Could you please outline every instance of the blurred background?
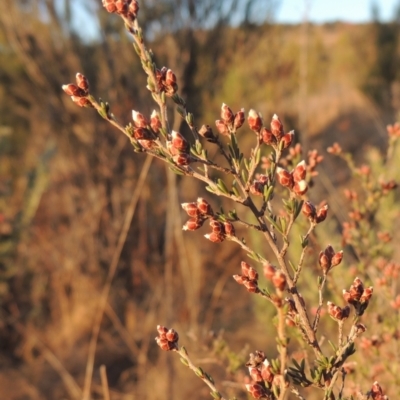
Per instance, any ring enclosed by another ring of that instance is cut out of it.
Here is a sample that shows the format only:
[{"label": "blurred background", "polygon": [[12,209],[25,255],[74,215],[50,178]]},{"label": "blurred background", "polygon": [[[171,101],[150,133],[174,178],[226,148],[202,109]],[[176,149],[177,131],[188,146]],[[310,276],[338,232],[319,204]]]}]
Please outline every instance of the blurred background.
[{"label": "blurred background", "polygon": [[[73,81],[78,70],[88,77],[94,95],[110,102],[114,114],[124,123],[130,122],[132,108],[149,116],[154,106],[147,90],[144,75],[121,19],[104,11],[99,0],[1,0],[0,5],[0,399],[21,400],[52,399],[103,399],[100,367],[104,364],[112,400],[209,398],[208,389],[172,355],[161,352],[154,343],[157,323],[175,327],[198,364],[211,372],[229,395],[247,399],[240,383],[246,371],[242,366],[250,351],[263,350],[270,356],[276,356],[270,325],[272,310],[250,297],[232,278],[245,256],[231,243],[216,245],[203,239],[206,229],[183,234],[181,229],[186,219],[179,205],[204,195],[216,209],[223,204],[208,195],[202,185],[189,179],[172,176],[161,162],[153,161],[150,166],[142,154],[135,154],[126,139],[90,109],[80,109],[61,91],[61,85]],[[322,0],[141,0],[139,18],[159,66],[166,65],[177,73],[181,95],[186,98],[197,124],[214,124],[223,101],[234,110],[255,108],[268,120],[277,112],[288,130],[293,128],[306,149],[317,148],[326,158],[313,196],[316,203],[326,198],[331,206],[330,242],[340,248],[339,225],[346,220],[346,202],[338,194],[337,187],[350,182],[345,168],[326,154],[326,147],[336,141],[362,161],[366,148],[384,149],[387,143],[385,125],[396,122],[400,108],[400,2],[396,0],[335,1],[333,6]],[[248,237],[256,245],[263,246],[256,237]],[[174,126],[180,130],[180,120],[175,117]],[[244,149],[252,144],[241,138]]]}]

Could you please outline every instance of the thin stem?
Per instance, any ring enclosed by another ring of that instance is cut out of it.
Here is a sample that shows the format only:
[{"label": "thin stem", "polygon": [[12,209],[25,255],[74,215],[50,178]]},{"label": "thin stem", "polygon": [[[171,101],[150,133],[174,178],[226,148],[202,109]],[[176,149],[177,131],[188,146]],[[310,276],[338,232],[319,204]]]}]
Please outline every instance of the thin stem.
[{"label": "thin stem", "polygon": [[280,392],[279,399],[282,400],[285,398],[286,388],[284,377],[286,369],[287,355],[287,349],[286,324],[286,317],[284,309],[281,305],[280,307],[277,307],[278,313],[278,330],[277,330],[279,342],[278,343],[278,351],[280,355],[280,373],[282,377],[280,384]]},{"label": "thin stem", "polygon": [[[297,284],[304,262],[305,256],[308,246],[309,245],[307,245],[303,247],[298,264],[296,272],[293,279],[294,284]],[[310,221],[310,225],[309,229],[303,238],[303,242],[305,242],[309,237],[312,232],[315,228],[317,223]]]},{"label": "thin stem", "polygon": [[319,322],[322,309],[323,305],[323,291],[326,281],[327,277],[326,273],[324,273],[323,278],[321,282],[318,287],[319,299],[319,305],[316,314],[313,324],[313,328],[314,332],[316,332],[318,327]]},{"label": "thin stem", "polygon": [[[211,377],[201,369],[200,368],[195,366],[189,357],[187,351],[182,347],[179,349],[175,350],[181,357],[185,362],[183,363],[186,365],[211,389],[214,395],[213,397],[216,399],[222,400],[226,400],[220,393],[216,387]],[[214,397],[214,396],[218,396],[219,397]]]}]

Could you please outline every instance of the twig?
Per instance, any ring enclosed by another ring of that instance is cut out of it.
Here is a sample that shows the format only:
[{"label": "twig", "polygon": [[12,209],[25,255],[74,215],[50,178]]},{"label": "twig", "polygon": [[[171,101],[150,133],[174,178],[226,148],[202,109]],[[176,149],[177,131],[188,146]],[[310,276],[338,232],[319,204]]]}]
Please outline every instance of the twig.
[{"label": "twig", "polygon": [[101,365],[100,368],[101,383],[102,383],[103,394],[104,400],[110,400],[110,394],[109,389],[107,376],[106,371],[106,367],[105,365]]}]

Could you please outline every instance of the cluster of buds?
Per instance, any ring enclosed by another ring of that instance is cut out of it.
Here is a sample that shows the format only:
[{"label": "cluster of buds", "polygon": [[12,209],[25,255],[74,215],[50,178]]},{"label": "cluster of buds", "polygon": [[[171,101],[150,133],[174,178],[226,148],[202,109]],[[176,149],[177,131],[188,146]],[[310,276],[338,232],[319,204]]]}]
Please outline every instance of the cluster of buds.
[{"label": "cluster of buds", "polygon": [[190,218],[183,227],[183,230],[188,230],[193,231],[199,229],[203,224],[207,218],[213,217],[214,213],[212,209],[210,204],[203,198],[199,197],[196,202],[184,203],[181,204],[182,207],[186,212]]},{"label": "cluster of buds", "polygon": [[220,134],[228,136],[231,133],[233,133],[243,125],[245,118],[244,110],[243,108],[235,114],[230,107],[223,103],[221,107],[221,119],[216,120],[215,122],[217,129]]},{"label": "cluster of buds", "polygon": [[70,83],[62,86],[62,88],[67,95],[71,96],[72,101],[81,107],[93,107],[90,101],[87,97],[89,93],[89,82],[87,78],[81,73],[76,73],[76,84]]},{"label": "cluster of buds", "polygon": [[342,321],[348,318],[350,314],[350,307],[346,306],[342,308],[329,301],[327,303],[328,310],[328,314],[335,320],[338,321]]},{"label": "cluster of buds", "polygon": [[261,174],[258,174],[253,182],[250,187],[250,194],[262,196],[264,193],[264,188],[269,185],[270,181],[269,177],[265,175]]},{"label": "cluster of buds", "polygon": [[137,0],[102,0],[102,3],[107,12],[111,13],[115,13],[120,15],[133,21],[137,16],[139,10],[139,6]]},{"label": "cluster of buds", "polygon": [[227,221],[222,222],[214,218],[211,218],[209,223],[212,230],[211,233],[204,235],[210,241],[215,243],[219,243],[225,240],[225,238],[231,236],[235,236],[235,230],[233,225],[231,222]]},{"label": "cluster of buds", "polygon": [[266,262],[263,266],[263,269],[264,275],[267,279],[271,281],[275,288],[281,292],[285,289],[287,282],[285,274],[270,263]]},{"label": "cluster of buds", "polygon": [[169,97],[173,96],[177,92],[178,88],[176,75],[172,70],[165,67],[160,68],[162,69],[157,69],[155,74],[157,86],[160,92],[164,92]]},{"label": "cluster of buds", "polygon": [[346,302],[354,306],[357,316],[361,316],[364,312],[368,306],[368,305],[373,293],[373,287],[365,288],[361,280],[357,276],[351,285],[349,290],[343,290],[343,296]]},{"label": "cluster of buds", "polygon": [[150,124],[143,115],[133,109],[132,113],[132,117],[135,127],[133,131],[133,137],[146,149],[152,149],[155,145],[155,140],[157,139],[161,126],[161,122],[158,113],[154,110],[151,116]]},{"label": "cluster of buds", "polygon": [[326,203],[317,210],[315,206],[309,201],[305,201],[303,205],[302,210],[303,214],[312,222],[317,224],[322,222],[326,219],[328,210],[328,206]]},{"label": "cluster of buds", "polygon": [[267,145],[274,146],[272,147],[284,149],[288,148],[291,144],[293,140],[294,136],[294,132],[293,130],[287,133],[284,132],[283,124],[279,118],[275,113],[271,119],[270,130],[263,126],[260,132],[260,136],[263,142]]},{"label": "cluster of buds", "polygon": [[336,142],[333,145],[327,148],[327,152],[334,155],[340,155],[342,153],[342,149],[340,145]]},{"label": "cluster of buds", "polygon": [[157,343],[158,346],[163,350],[168,351],[177,350],[178,348],[178,344],[179,336],[177,332],[173,329],[169,329],[164,326],[158,325],[157,327],[158,335],[155,339]]},{"label": "cluster of buds", "polygon": [[250,376],[253,382],[245,385],[247,390],[255,399],[266,398],[272,398],[272,389],[271,391],[273,385],[279,387],[279,382],[278,382],[281,377],[280,375],[274,374],[273,369],[271,365],[265,356],[264,352],[260,351],[256,351],[255,353],[251,353],[249,361],[245,364],[247,368],[248,366]]},{"label": "cluster of buds", "polygon": [[334,267],[340,264],[342,260],[343,256],[343,251],[340,251],[336,253],[331,245],[328,245],[325,250],[320,252],[319,255],[319,264],[325,275]]},{"label": "cluster of buds", "polygon": [[256,270],[247,263],[243,261],[241,262],[241,266],[242,274],[240,275],[233,275],[233,277],[236,281],[237,282],[245,287],[249,292],[253,293],[257,293],[260,291],[258,287],[258,274]]},{"label": "cluster of buds", "polygon": [[289,189],[294,193],[299,196],[303,195],[307,192],[308,188],[308,184],[305,178],[306,178],[307,166],[304,160],[297,164],[295,168],[290,172],[283,168],[279,167],[276,168],[277,177],[280,184],[285,187]]},{"label": "cluster of buds", "polygon": [[318,153],[318,150],[314,149],[315,150],[310,150],[308,153],[308,161],[307,165],[308,171],[311,177],[318,176],[318,171],[317,173],[316,168],[323,160],[323,156]]},{"label": "cluster of buds", "polygon": [[372,386],[371,390],[368,392],[368,396],[369,396],[374,400],[388,400],[388,396],[384,395],[383,389],[381,387],[377,381],[375,381]]},{"label": "cluster of buds", "polygon": [[189,149],[189,145],[187,141],[182,134],[173,130],[171,133],[171,140],[167,142],[167,147],[171,155],[173,160],[177,165],[181,166],[185,166],[189,164],[192,160]]},{"label": "cluster of buds", "polygon": [[390,180],[386,182],[381,182],[380,184],[383,194],[387,194],[391,191],[397,188],[398,186],[397,182],[394,181],[394,180]]}]

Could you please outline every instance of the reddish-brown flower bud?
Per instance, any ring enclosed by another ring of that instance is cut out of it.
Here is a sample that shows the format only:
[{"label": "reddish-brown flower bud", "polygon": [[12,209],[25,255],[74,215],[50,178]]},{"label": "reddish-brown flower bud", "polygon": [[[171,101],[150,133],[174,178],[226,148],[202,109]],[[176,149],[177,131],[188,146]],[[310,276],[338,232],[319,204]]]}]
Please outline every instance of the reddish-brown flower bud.
[{"label": "reddish-brown flower bud", "polygon": [[78,105],[78,106],[83,107],[93,107],[92,103],[87,98],[83,97],[71,96],[72,101]]},{"label": "reddish-brown flower bud", "polygon": [[272,368],[268,360],[264,360],[261,367],[261,374],[262,378],[265,382],[272,383],[273,379],[274,379],[274,375],[272,372]]},{"label": "reddish-brown flower bud", "polygon": [[170,86],[174,86],[176,83],[176,76],[172,70],[170,69],[169,69],[166,71],[165,80],[166,85]]},{"label": "reddish-brown flower bud", "polygon": [[242,286],[246,280],[247,282],[248,280],[248,278],[244,276],[236,274],[234,275],[233,276],[233,277],[237,283],[241,284]]},{"label": "reddish-brown flower bud", "polygon": [[165,338],[156,337],[155,339],[157,343],[157,344],[161,349],[165,351],[169,351],[173,350],[177,348],[177,346],[175,342],[171,342],[169,341]]},{"label": "reddish-brown flower bud", "polygon": [[249,189],[250,189],[250,193],[254,195],[262,196],[264,192],[264,184],[258,181],[254,181],[251,185]]},{"label": "reddish-brown flower bud", "polygon": [[342,320],[347,319],[350,313],[350,308],[347,306],[342,309],[342,308],[329,301],[327,303],[328,308],[328,312],[331,317],[337,321],[341,321]]},{"label": "reddish-brown flower bud", "polygon": [[225,124],[229,126],[230,125],[233,123],[235,117],[234,114],[230,108],[230,107],[223,103],[221,109],[221,118],[224,122]]},{"label": "reddish-brown flower bud", "polygon": [[78,72],[76,75],[76,82],[78,87],[80,88],[87,94],[89,90],[89,82],[87,78],[82,74]]},{"label": "reddish-brown flower bud", "polygon": [[235,236],[235,229],[232,223],[228,221],[226,221],[225,223],[224,221],[224,226],[225,234],[228,236]]},{"label": "reddish-brown flower bud", "polygon": [[263,379],[261,375],[261,371],[258,368],[254,367],[249,367],[249,374],[252,380],[256,382],[263,382]]},{"label": "reddish-brown flower bud", "polygon": [[294,136],[294,132],[293,130],[287,133],[282,137],[281,142],[283,142],[283,149],[285,149],[289,147],[292,143]]},{"label": "reddish-brown flower bud", "polygon": [[175,155],[172,158],[175,163],[180,166],[184,166],[189,165],[192,160],[189,154],[183,153]]},{"label": "reddish-brown flower bud", "polygon": [[264,263],[263,267],[263,271],[264,275],[268,280],[272,280],[272,278],[275,274],[277,270],[276,269],[273,265],[267,262],[268,263]]},{"label": "reddish-brown flower bud", "polygon": [[256,281],[252,280],[245,280],[243,283],[243,284],[250,293],[258,293],[259,291],[258,286]]},{"label": "reddish-brown flower bud", "polygon": [[202,125],[202,126],[198,131],[199,135],[205,138],[206,139],[215,139],[214,133],[209,125]]},{"label": "reddish-brown flower bud", "polygon": [[272,118],[271,125],[271,130],[272,134],[277,138],[278,142],[284,135],[283,125],[279,118],[275,113]]},{"label": "reddish-brown flower bud", "polygon": [[63,85],[62,88],[66,94],[70,96],[74,96],[80,98],[80,97],[85,96],[85,94],[84,90],[78,87],[77,85],[71,83],[69,84]]},{"label": "reddish-brown flower bud", "polygon": [[190,217],[196,218],[197,217],[200,215],[200,211],[198,208],[197,203],[191,202],[189,203],[182,203],[181,205],[182,207]]},{"label": "reddish-brown flower bud", "polygon": [[292,188],[294,183],[293,180],[292,174],[290,173],[286,170],[280,167],[277,167],[276,170],[277,177],[280,184],[285,187]]},{"label": "reddish-brown flower bud", "polygon": [[315,218],[317,223],[323,222],[326,219],[328,210],[328,205],[326,204],[318,210]]},{"label": "reddish-brown flower bud", "polygon": [[137,128],[146,128],[148,124],[148,123],[145,118],[142,114],[134,110],[132,110],[132,118],[134,123]]},{"label": "reddish-brown flower bud", "polygon": [[171,133],[171,141],[173,146],[180,151],[184,152],[186,151],[188,147],[188,143],[186,139],[184,138],[182,134],[173,130]]},{"label": "reddish-brown flower bud", "polygon": [[275,288],[276,288],[281,291],[282,291],[285,289],[286,283],[286,277],[284,273],[282,271],[278,270],[277,270],[273,276],[272,278],[272,282]]},{"label": "reddish-brown flower bud", "polygon": [[153,111],[150,118],[150,126],[154,133],[158,134],[162,125],[161,126],[161,121],[159,115],[156,110],[153,110]]},{"label": "reddish-brown flower bud", "polygon": [[223,234],[225,233],[224,228],[224,224],[221,222],[213,218],[211,218],[209,224],[210,222],[210,226],[213,232],[219,234]]},{"label": "reddish-brown flower bud", "polygon": [[251,109],[249,112],[247,122],[248,120],[248,122],[250,129],[256,132],[259,132],[262,126],[262,120],[259,114],[255,110]]},{"label": "reddish-brown flower bud", "polygon": [[342,150],[341,146],[337,143],[334,143],[333,145],[327,148],[327,152],[336,155],[341,154]]},{"label": "reddish-brown flower bud", "polygon": [[212,232],[209,234],[204,235],[207,239],[211,241],[211,242],[218,243],[222,242],[225,238],[225,236],[223,234],[214,232]]},{"label": "reddish-brown flower bud", "polygon": [[310,219],[313,220],[316,218],[316,209],[314,205],[309,201],[305,201],[303,204],[302,211],[305,216]]},{"label": "reddish-brown flower bud", "polygon": [[329,258],[330,260],[334,257],[335,253],[335,252],[332,246],[330,245],[329,245],[325,248],[324,252]]},{"label": "reddish-brown flower bud", "polygon": [[306,162],[303,160],[297,164],[292,173],[293,178],[295,182],[298,182],[304,180],[306,176],[307,168]]},{"label": "reddish-brown flower bud", "polygon": [[271,131],[264,127],[262,127],[260,133],[261,137],[263,141],[266,145],[271,145],[276,144],[276,139],[274,135],[273,135]]},{"label": "reddish-brown flower bud", "polygon": [[331,263],[332,267],[336,266],[340,264],[343,258],[343,251],[338,251],[340,252],[335,253],[333,257],[332,258]]},{"label": "reddish-brown flower bud", "polygon": [[134,128],[133,134],[134,132],[134,138],[138,140],[140,139],[149,140],[153,139],[153,135],[152,134],[148,129],[144,128]]},{"label": "reddish-brown flower bud", "polygon": [[190,218],[184,225],[182,229],[186,231],[194,231],[200,228],[203,224],[204,223],[204,219],[200,218]]},{"label": "reddish-brown flower bud", "polygon": [[128,10],[131,15],[131,16],[136,17],[139,10],[139,5],[137,1],[135,0],[131,0],[130,4],[129,5],[129,10]]},{"label": "reddish-brown flower bud", "polygon": [[158,146],[156,144],[153,140],[139,139],[138,141],[141,146],[146,149],[149,150],[154,148]]},{"label": "reddish-brown flower bud", "polygon": [[229,134],[229,130],[227,126],[224,122],[223,120],[216,120],[215,122],[218,132],[222,135],[228,136]]},{"label": "reddish-brown flower bud", "polygon": [[127,0],[115,0],[116,12],[121,15],[126,15],[128,11],[129,5]]},{"label": "reddish-brown flower bud", "polygon": [[115,13],[117,10],[115,3],[115,0],[102,0],[102,3],[107,12],[111,13]]},{"label": "reddish-brown flower bud", "polygon": [[244,108],[241,109],[241,110],[236,113],[234,119],[233,126],[235,130],[240,128],[243,124],[245,120],[245,115]]},{"label": "reddish-brown flower bud", "polygon": [[203,198],[199,197],[197,200],[197,207],[201,214],[208,216],[213,216],[214,213],[213,212],[211,205]]},{"label": "reddish-brown flower bud", "polygon": [[266,389],[261,385],[257,383],[252,383],[254,384],[247,384],[245,385],[246,389],[255,399],[259,399],[265,397],[267,393],[266,394]]},{"label": "reddish-brown flower bud", "polygon": [[372,287],[365,288],[360,298],[360,303],[368,303],[372,296],[373,292],[373,287],[371,286]]},{"label": "reddish-brown flower bud", "polygon": [[168,327],[167,329],[166,327],[161,325],[157,325],[157,330],[159,334],[161,337],[165,337],[165,335],[168,331]]},{"label": "reddish-brown flower bud", "polygon": [[171,342],[177,342],[179,340],[179,336],[177,332],[173,329],[169,329],[165,335],[166,339]]},{"label": "reddish-brown flower bud", "polygon": [[324,252],[321,251],[319,254],[319,263],[324,273],[327,273],[329,270],[331,266],[331,260],[329,256]]},{"label": "reddish-brown flower bud", "polygon": [[247,263],[243,261],[241,263],[242,274],[247,277],[251,280],[256,281],[258,280],[258,274],[256,270]]},{"label": "reddish-brown flower bud", "polygon": [[301,196],[305,194],[307,192],[308,188],[308,183],[305,181],[307,180],[302,180],[294,182],[293,189],[293,191],[296,195]]}]

